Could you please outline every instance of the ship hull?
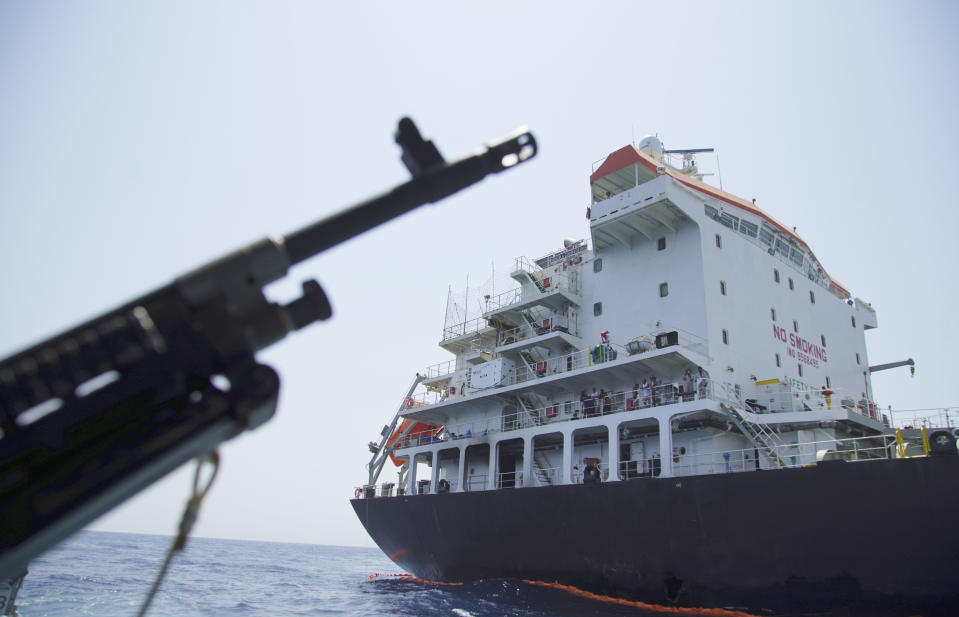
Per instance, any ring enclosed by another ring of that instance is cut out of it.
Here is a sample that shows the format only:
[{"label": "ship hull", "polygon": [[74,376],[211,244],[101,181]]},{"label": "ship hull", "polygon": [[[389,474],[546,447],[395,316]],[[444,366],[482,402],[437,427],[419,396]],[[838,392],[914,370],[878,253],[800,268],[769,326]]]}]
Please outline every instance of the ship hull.
[{"label": "ship hull", "polygon": [[953,614],[959,602],[959,456],[937,457],[852,463],[832,462],[804,468],[671,478],[644,478],[621,482],[352,500],[354,510],[374,541],[398,565],[421,578],[444,581],[509,578],[551,581],[649,602],[702,606],[729,606],[790,611],[859,610],[873,614]]}]

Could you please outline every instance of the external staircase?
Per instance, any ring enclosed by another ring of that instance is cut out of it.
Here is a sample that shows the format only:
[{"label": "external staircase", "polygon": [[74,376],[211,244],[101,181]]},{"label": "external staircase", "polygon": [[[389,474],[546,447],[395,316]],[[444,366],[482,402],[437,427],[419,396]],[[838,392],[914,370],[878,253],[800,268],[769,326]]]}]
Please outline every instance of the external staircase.
[{"label": "external staircase", "polygon": [[783,441],[771,426],[766,424],[747,419],[738,408],[724,403],[721,407],[726,411],[731,421],[754,447],[758,451],[775,467],[787,467],[788,465],[783,457],[786,449],[793,445]]},{"label": "external staircase", "polygon": [[530,423],[536,427],[544,423],[544,419],[540,415],[539,410],[543,409],[546,405],[542,398],[537,394],[530,392],[524,392],[517,396],[520,406],[524,411]]},{"label": "external staircase", "polygon": [[534,472],[538,482],[541,485],[553,485],[553,480],[550,465],[544,454],[534,450],[533,457],[533,462],[535,467]]}]

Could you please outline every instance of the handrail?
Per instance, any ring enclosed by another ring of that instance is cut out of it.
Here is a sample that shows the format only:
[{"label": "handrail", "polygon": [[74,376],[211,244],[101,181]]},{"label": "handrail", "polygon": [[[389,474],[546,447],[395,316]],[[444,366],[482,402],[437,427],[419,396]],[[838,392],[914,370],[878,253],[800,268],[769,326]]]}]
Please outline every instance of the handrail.
[{"label": "handrail", "polygon": [[[711,379],[699,380],[694,392],[686,391],[680,382],[672,382],[651,388],[648,394],[640,386],[634,395],[633,389],[604,393],[607,400],[592,402],[579,400],[556,402],[529,410],[498,416],[482,421],[467,422],[447,425],[444,432],[438,434],[433,430],[409,434],[396,445],[397,449],[450,440],[483,436],[492,433],[513,431],[540,425],[558,423],[611,414],[701,399],[708,399],[726,403],[758,415],[779,413],[790,410],[764,408],[753,399],[744,397],[742,391],[736,389],[735,385]],[[837,406],[834,392],[827,397],[821,391],[809,390],[808,395],[814,400],[814,394],[822,398],[805,412],[827,408],[826,399],[833,399],[832,409],[843,408],[871,418],[869,409],[875,410],[878,406],[861,401],[852,406]],[[420,407],[443,400],[447,395],[435,392],[425,392],[410,398],[411,407]],[[515,383],[536,377],[522,375],[537,372],[529,367],[517,366]],[[548,374],[555,358],[540,363]]]},{"label": "handrail", "polygon": [[482,317],[478,317],[473,319],[446,327],[443,331],[443,342],[480,331],[487,328],[491,328],[486,318]]},{"label": "handrail", "polygon": [[453,373],[455,371],[456,363],[456,359],[450,360],[432,365],[420,371],[420,374],[429,379]]},{"label": "handrail", "polygon": [[[896,437],[884,434],[864,437],[819,440],[782,445],[777,448],[777,456],[785,463],[782,467],[774,465],[762,457],[757,458],[753,447],[741,449],[679,455],[679,461],[672,464],[673,476],[705,475],[805,467],[824,460],[841,460],[852,463],[891,459],[896,456]],[[503,488],[502,478],[511,476],[516,480],[514,488],[548,485],[547,478],[554,483],[563,475],[560,467],[541,468],[533,466],[530,483],[523,482],[523,473],[519,471],[497,474],[496,488]],[[377,486],[371,485],[355,487],[355,496],[370,498],[380,496],[392,496],[394,484],[385,482]],[[488,474],[473,474],[466,479],[464,486],[467,491],[486,490]],[[657,476],[655,457],[636,462],[651,463],[649,471],[638,473],[632,480]],[[609,463],[601,461],[599,465],[603,481],[609,481]],[[583,475],[581,469],[571,471],[571,484],[582,483]],[[623,481],[632,481],[624,472],[631,461],[620,460],[620,470]],[[451,490],[455,490],[455,480],[450,480]],[[403,495],[402,488],[397,488],[396,495]]]}]

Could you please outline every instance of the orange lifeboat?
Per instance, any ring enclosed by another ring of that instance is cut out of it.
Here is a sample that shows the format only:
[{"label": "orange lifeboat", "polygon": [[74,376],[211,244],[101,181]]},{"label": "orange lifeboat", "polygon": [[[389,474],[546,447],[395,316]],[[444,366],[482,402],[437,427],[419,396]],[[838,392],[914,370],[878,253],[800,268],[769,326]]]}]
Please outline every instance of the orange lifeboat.
[{"label": "orange lifeboat", "polygon": [[442,427],[414,421],[409,419],[404,419],[397,427],[387,442],[386,446],[390,451],[390,458],[396,466],[400,466],[404,463],[395,457],[394,445],[407,428],[411,427],[404,438],[404,441],[412,439],[414,444],[421,443],[429,443],[439,432]]}]

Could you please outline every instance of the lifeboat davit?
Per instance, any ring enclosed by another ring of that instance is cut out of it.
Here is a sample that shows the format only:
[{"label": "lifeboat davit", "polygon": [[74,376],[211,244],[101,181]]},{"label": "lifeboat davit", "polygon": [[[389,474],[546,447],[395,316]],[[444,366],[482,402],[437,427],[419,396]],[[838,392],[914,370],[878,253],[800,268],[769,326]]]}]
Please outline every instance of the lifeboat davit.
[{"label": "lifeboat davit", "polygon": [[397,467],[402,466],[405,462],[398,460],[395,456],[394,444],[407,429],[407,427],[411,427],[403,439],[418,438],[421,443],[429,443],[431,439],[436,437],[442,427],[428,424],[408,419],[404,419],[397,427],[390,437],[387,443],[390,458]]}]

